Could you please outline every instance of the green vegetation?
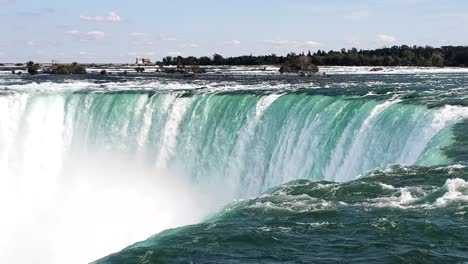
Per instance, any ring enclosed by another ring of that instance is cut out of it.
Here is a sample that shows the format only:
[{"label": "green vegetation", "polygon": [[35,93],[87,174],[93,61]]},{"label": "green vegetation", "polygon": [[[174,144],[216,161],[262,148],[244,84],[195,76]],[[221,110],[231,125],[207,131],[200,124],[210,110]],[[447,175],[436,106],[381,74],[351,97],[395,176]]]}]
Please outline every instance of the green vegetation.
[{"label": "green vegetation", "polygon": [[359,50],[355,49],[347,50],[344,49],[339,52],[333,51],[327,52],[319,51],[311,55],[313,62],[319,65],[361,66],[417,66],[432,67],[459,66],[463,67],[468,66],[468,47],[445,47],[441,48],[423,47],[393,46],[395,47],[372,50]]},{"label": "green vegetation", "polygon": [[26,67],[29,74],[34,75],[38,74],[41,67],[39,64],[32,62],[34,61],[29,61],[28,63],[27,61]]},{"label": "green vegetation", "polygon": [[58,64],[44,70],[44,73],[61,75],[65,75],[86,74],[86,68],[78,63],[75,62],[71,64]]},{"label": "green vegetation", "polygon": [[318,67],[314,64],[312,62],[312,58],[308,56],[299,56],[297,57],[292,57],[281,67],[279,71],[282,73],[300,73],[304,74],[311,73],[316,73],[319,71]]},{"label": "green vegetation", "polygon": [[292,60],[302,56],[306,56],[310,58],[313,64],[321,66],[426,66],[445,67],[443,66],[460,67],[468,67],[468,46],[447,46],[439,48],[415,46],[411,47],[404,45],[372,50],[343,49],[340,51],[325,51],[319,50],[314,53],[309,52],[307,55],[305,53],[299,54],[291,53],[286,56],[278,56],[274,54],[263,56],[253,56],[253,55],[225,58],[219,54],[215,54],[211,57],[172,57],[168,56],[156,64],[161,65],[286,65]]}]

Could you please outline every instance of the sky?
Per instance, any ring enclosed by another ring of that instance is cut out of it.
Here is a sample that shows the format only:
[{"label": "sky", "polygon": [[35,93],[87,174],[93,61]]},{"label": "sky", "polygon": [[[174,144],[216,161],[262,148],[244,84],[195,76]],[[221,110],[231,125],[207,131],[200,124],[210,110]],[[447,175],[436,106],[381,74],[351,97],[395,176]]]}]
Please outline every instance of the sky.
[{"label": "sky", "polygon": [[210,56],[217,52],[225,56],[274,54],[284,55],[290,52],[301,52],[347,48],[370,49],[401,44],[438,46],[451,45],[468,45],[468,1],[463,0],[272,0],[97,0],[0,0],[0,62],[23,62],[31,60],[45,62],[56,60],[60,62],[134,62],[135,57],[145,57],[160,61],[164,56]]}]

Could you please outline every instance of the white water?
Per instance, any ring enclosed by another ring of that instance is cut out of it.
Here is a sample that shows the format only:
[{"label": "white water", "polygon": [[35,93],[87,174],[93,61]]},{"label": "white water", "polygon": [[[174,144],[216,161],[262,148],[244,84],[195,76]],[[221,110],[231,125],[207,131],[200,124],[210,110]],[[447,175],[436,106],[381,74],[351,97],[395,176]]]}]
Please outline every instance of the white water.
[{"label": "white water", "polygon": [[[363,160],[361,159],[357,160],[352,157],[361,157],[366,154],[364,154],[364,139],[370,136],[368,134],[371,129],[371,125],[374,121],[376,117],[386,109],[399,102],[399,100],[390,100],[392,101],[387,101],[375,107],[370,114],[364,121],[356,135],[353,138],[354,140],[349,150],[347,150],[347,155],[343,157],[343,162],[334,168],[338,170],[333,171],[332,175],[335,175],[334,180],[339,181],[345,181],[346,179],[347,171],[351,170],[352,171],[358,166],[363,166],[357,162]],[[335,164],[340,163],[333,160],[331,164]],[[329,178],[333,177],[329,174],[331,176],[325,176],[325,178]],[[338,148],[342,148],[341,146]]]},{"label": "white water", "polygon": [[[73,119],[76,110],[64,115],[64,96],[38,96],[16,95],[12,97],[0,97],[0,207],[3,213],[0,219],[0,263],[28,264],[32,263],[45,264],[60,264],[65,263],[76,264],[87,263],[166,229],[198,222],[211,210],[210,203],[207,196],[191,185],[190,181],[177,172],[163,169],[157,170],[118,152],[83,156],[79,153],[75,154],[71,153],[70,144],[74,135]],[[169,155],[174,144],[172,126],[167,126],[165,141]],[[180,119],[179,109],[174,108],[173,122],[178,123]],[[75,105],[82,111],[90,108],[90,105]]]},{"label": "white water", "polygon": [[[271,108],[288,95],[274,94],[264,96],[256,101],[238,131],[230,131],[234,136],[224,134],[223,127],[243,119],[229,114],[225,108],[216,108],[217,98],[212,95],[199,95],[207,97],[204,105],[194,97],[181,99],[175,94],[166,94],[159,96],[137,95],[135,101],[127,101],[117,105],[107,97],[96,103],[98,95],[77,95],[49,94],[18,94],[0,97],[0,207],[4,212],[0,222],[0,263],[78,264],[92,261],[168,228],[196,223],[230,199],[256,195],[262,190],[293,179],[305,178],[324,155],[322,141],[333,128],[330,119],[339,118],[347,104],[339,100],[327,105],[328,97],[321,97],[312,105],[308,96],[292,107],[279,131],[269,131],[264,122]],[[373,163],[367,160],[368,138],[379,138],[379,118],[392,107],[397,107],[398,100],[383,102],[372,102],[363,106],[363,113],[370,113],[364,120],[352,119],[346,127],[326,167],[325,179],[350,180],[354,172],[372,168]],[[186,151],[196,145],[178,146],[178,139],[189,126],[183,123],[192,106],[204,113],[196,114],[194,110],[189,121],[199,118],[204,126],[211,114],[221,110],[224,123],[217,123],[212,134],[189,133],[190,142],[206,138],[206,144],[215,144],[218,152],[212,153],[206,145],[202,157],[218,161],[226,168],[214,167],[198,173],[209,178],[193,180],[190,174],[170,162],[179,158],[178,147]],[[461,118],[468,116],[466,107],[444,107],[417,124],[415,134],[406,140],[420,139],[416,145],[402,144],[408,153],[404,161],[415,161],[429,140],[440,131]],[[266,149],[266,139],[258,136],[260,130],[279,134],[272,149]],[[264,169],[262,161],[268,154],[272,155],[268,168]],[[231,138],[235,139],[233,150],[224,152]],[[198,180],[203,183],[213,180],[207,187],[194,184]],[[155,159],[150,165],[142,160],[148,156]],[[294,119],[296,114],[304,115],[304,122]],[[219,173],[218,178],[212,180],[209,173]],[[402,146],[395,136],[395,146]],[[228,152],[229,157],[218,156]],[[222,169],[227,169],[226,174],[221,174]],[[227,167],[222,158],[229,162]]]},{"label": "white water", "polygon": [[173,103],[171,111],[169,115],[169,119],[166,123],[162,133],[164,135],[162,141],[161,145],[161,149],[159,153],[157,168],[166,168],[170,159],[175,155],[176,140],[180,123],[186,112],[190,104],[190,99],[186,98],[180,98]]}]

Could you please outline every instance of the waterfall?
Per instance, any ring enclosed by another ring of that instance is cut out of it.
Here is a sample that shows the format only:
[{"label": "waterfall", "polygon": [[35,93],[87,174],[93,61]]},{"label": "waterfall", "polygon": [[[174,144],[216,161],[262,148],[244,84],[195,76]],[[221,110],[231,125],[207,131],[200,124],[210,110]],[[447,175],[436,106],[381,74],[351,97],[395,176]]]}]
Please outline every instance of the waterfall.
[{"label": "waterfall", "polygon": [[92,92],[44,93],[16,93],[0,96],[0,204],[4,214],[0,222],[0,263],[34,263],[34,259],[41,259],[41,263],[68,263],[79,247],[80,252],[74,261],[81,263],[95,259],[168,228],[196,223],[220,207],[233,200],[255,196],[274,186],[296,179],[347,181],[354,179],[366,172],[392,164],[417,164],[434,165],[447,163],[442,148],[452,142],[451,125],[468,116],[468,108],[453,106],[430,109],[423,105],[402,103],[399,99],[379,100],[353,97],[312,95],[298,92],[241,93],[213,92],[188,96],[182,92],[169,91],[156,93],[96,93]]}]

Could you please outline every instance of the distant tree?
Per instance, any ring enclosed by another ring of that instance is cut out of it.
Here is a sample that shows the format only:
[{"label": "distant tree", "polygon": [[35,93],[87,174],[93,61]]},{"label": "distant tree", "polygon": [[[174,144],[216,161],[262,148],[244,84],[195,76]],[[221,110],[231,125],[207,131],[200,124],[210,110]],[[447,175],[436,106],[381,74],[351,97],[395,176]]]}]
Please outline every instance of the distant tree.
[{"label": "distant tree", "polygon": [[222,55],[218,54],[214,54],[213,57],[213,63],[216,65],[222,65],[224,60],[224,57]]},{"label": "distant tree", "polygon": [[[439,48],[435,48],[428,46],[423,47],[402,45],[373,50],[357,50],[355,47],[349,50],[343,49],[336,51],[331,50],[327,52],[320,50],[312,54],[308,51],[306,56],[311,58],[313,64],[318,65],[357,66],[435,66],[439,67],[446,66],[460,66],[464,67],[468,66],[468,47],[458,46],[448,46]],[[303,56],[303,52],[297,54],[292,52],[284,56],[275,55],[255,56],[251,54],[245,56],[231,57],[226,58],[216,53],[212,58],[208,57],[189,57],[185,58],[181,56],[175,58],[171,57],[164,58],[158,65],[261,65],[285,65],[293,59]]]},{"label": "distant tree", "polygon": [[199,65],[211,65],[212,61],[209,57],[203,56],[205,57],[201,57],[199,60]]},{"label": "distant tree", "polygon": [[34,61],[29,61],[28,63],[27,61],[26,67],[29,74],[34,75],[38,74],[38,73],[40,69],[40,65],[36,63],[32,62]]},{"label": "distant tree", "polygon": [[405,66],[410,66],[415,64],[415,60],[416,56],[413,51],[409,50],[410,49],[406,49],[402,51],[401,56],[402,62],[404,65]]},{"label": "distant tree", "polygon": [[431,58],[431,62],[432,66],[438,67],[442,67],[444,66],[444,62],[445,60],[444,56],[441,52],[437,51],[435,51],[434,53],[433,51]]},{"label": "distant tree", "polygon": [[394,62],[394,60],[392,56],[385,56],[383,60],[384,67],[385,66],[392,66]]},{"label": "distant tree", "polygon": [[165,65],[172,65],[173,60],[171,59],[174,59],[170,56],[167,56],[163,61]]}]

